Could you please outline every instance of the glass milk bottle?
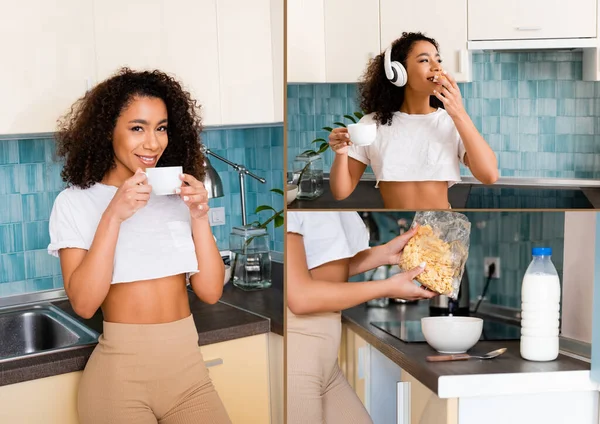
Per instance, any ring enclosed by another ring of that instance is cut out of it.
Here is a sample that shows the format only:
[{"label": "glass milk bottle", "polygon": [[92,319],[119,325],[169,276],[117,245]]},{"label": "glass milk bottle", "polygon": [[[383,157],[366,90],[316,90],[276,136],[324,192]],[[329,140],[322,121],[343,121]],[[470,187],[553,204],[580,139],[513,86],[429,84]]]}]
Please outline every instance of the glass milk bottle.
[{"label": "glass milk bottle", "polygon": [[524,276],[522,287],[521,335],[520,352],[523,358],[532,361],[551,361],[557,358],[559,351],[559,331],[561,287],[558,274],[551,260],[552,248],[532,248],[533,258]]}]

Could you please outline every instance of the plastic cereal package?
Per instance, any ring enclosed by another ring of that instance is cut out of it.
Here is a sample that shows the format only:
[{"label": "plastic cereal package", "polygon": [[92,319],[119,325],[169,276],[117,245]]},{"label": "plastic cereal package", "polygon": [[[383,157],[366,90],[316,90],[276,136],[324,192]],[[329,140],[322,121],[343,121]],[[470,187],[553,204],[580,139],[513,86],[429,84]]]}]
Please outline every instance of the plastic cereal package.
[{"label": "plastic cereal package", "polygon": [[464,269],[468,256],[471,224],[466,216],[457,212],[436,211],[416,212],[414,221],[420,225],[416,235],[412,237],[403,250],[399,265],[402,270],[406,271],[418,266],[422,261],[426,263],[425,270],[415,278],[419,283],[431,290],[448,296],[453,299],[457,298]]}]

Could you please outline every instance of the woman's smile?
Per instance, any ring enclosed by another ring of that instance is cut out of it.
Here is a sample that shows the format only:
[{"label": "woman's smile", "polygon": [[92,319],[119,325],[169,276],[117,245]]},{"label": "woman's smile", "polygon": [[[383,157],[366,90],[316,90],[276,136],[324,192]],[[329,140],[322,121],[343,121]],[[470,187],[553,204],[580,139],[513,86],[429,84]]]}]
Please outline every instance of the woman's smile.
[{"label": "woman's smile", "polygon": [[135,154],[138,158],[140,162],[140,163],[146,167],[154,167],[156,164],[158,159],[158,155],[146,155],[142,156],[142,155]]}]

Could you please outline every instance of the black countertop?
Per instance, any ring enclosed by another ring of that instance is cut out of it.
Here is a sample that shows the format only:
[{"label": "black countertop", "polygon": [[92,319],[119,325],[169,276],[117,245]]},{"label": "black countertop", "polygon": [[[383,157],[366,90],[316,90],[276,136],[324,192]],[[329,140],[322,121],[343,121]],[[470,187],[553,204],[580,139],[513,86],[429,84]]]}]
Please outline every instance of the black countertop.
[{"label": "black countertop", "polygon": [[[199,345],[201,346],[264,333],[271,331],[283,336],[283,264],[273,262],[273,286],[268,289],[251,292],[242,291],[229,283],[225,286],[222,298],[218,303],[211,305],[202,302],[193,293],[189,291],[190,307],[199,335]],[[76,347],[67,352],[53,352],[33,357],[24,357],[0,363],[0,386],[83,370],[95,346]],[[98,333],[102,333],[103,321],[101,309],[91,319],[83,319],[74,312],[68,300],[62,300],[51,303]]]},{"label": "black countertop", "polygon": [[220,302],[252,313],[269,319],[271,331],[282,336],[284,335],[284,320],[283,316],[284,304],[283,264],[276,262],[272,262],[272,286],[268,289],[264,290],[247,292],[236,287],[231,283],[226,285]]},{"label": "black countertop", "polygon": [[[561,187],[496,184],[489,186],[478,184],[460,183],[448,188],[448,199],[453,209],[514,209],[518,210],[527,209],[600,209],[600,188]],[[374,181],[361,180],[352,194],[346,199],[339,201],[334,199],[329,187],[329,180],[324,180],[324,192],[319,198],[312,200],[296,200],[289,205],[287,209],[329,209],[362,210],[384,209],[383,202]]]},{"label": "black countertop", "polygon": [[[329,180],[324,180],[324,192],[319,198],[311,200],[296,200],[289,205],[287,209],[336,209],[357,210],[364,209],[368,210],[379,209],[383,209],[384,205],[378,189],[375,188],[375,181],[371,181],[361,180],[352,194],[347,198],[341,201],[334,199],[329,186]],[[449,189],[448,196],[449,201],[454,209],[458,209],[465,208],[470,188],[470,184],[458,185],[453,186]]]},{"label": "black countertop", "polygon": [[427,302],[420,301],[418,305],[400,305],[392,304],[386,308],[370,308],[363,304],[342,312],[342,322],[366,341],[373,346],[435,393],[438,393],[438,380],[442,377],[448,376],[514,373],[537,373],[571,371],[590,371],[590,364],[564,355],[559,355],[557,360],[549,362],[532,362],[524,360],[520,357],[519,341],[481,341],[468,353],[481,354],[504,347],[509,349],[501,356],[492,360],[478,360],[430,363],[425,360],[426,356],[439,354],[426,343],[406,343],[373,326],[369,322],[382,321],[417,320],[424,316],[428,316]]}]

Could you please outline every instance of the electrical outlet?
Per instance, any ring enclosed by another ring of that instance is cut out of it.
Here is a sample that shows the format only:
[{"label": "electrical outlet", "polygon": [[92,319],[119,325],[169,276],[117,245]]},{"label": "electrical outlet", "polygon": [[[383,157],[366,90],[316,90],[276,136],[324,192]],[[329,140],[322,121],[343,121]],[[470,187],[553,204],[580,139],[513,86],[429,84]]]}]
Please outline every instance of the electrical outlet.
[{"label": "electrical outlet", "polygon": [[494,263],[495,265],[495,269],[493,275],[492,273],[492,278],[497,279],[501,278],[500,277],[500,258],[498,257],[485,257],[484,260],[484,275],[486,279],[488,275],[488,268],[490,264]]},{"label": "electrical outlet", "polygon": [[213,208],[209,209],[209,222],[210,226],[216,226],[225,225],[226,221],[225,216],[225,211],[224,207],[215,207],[217,208]]}]

